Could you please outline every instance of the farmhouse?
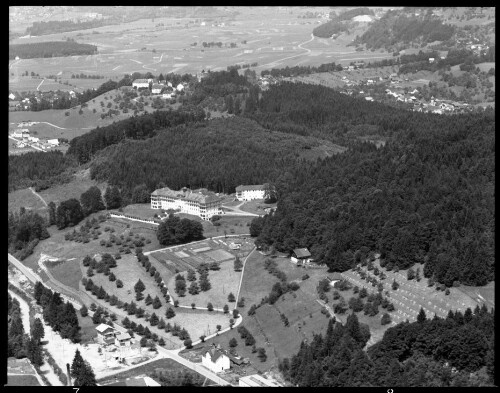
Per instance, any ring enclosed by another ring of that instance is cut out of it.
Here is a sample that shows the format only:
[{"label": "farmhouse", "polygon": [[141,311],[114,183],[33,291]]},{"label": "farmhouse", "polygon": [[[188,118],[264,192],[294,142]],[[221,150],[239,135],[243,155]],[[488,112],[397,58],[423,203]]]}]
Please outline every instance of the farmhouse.
[{"label": "farmhouse", "polygon": [[163,86],[159,84],[153,84],[152,87],[152,93],[155,94],[160,94],[163,88]]},{"label": "farmhouse", "polygon": [[239,379],[239,386],[242,387],[281,387],[281,385],[275,381],[267,379],[258,374],[254,374],[252,375],[244,376]]},{"label": "farmhouse", "polygon": [[299,265],[297,266],[308,264],[311,260],[311,255],[307,248],[296,248],[298,249],[294,249],[291,258],[292,263]]},{"label": "farmhouse", "polygon": [[247,201],[255,199],[264,199],[265,190],[264,185],[241,185],[236,187],[236,199],[242,201]]},{"label": "farmhouse", "polygon": [[122,333],[115,336],[115,344],[117,347],[126,346],[131,346],[131,336],[127,333]]},{"label": "farmhouse", "polygon": [[95,328],[97,332],[97,337],[98,343],[105,345],[112,344],[115,342],[115,329],[110,326],[106,324],[101,324]]},{"label": "farmhouse", "polygon": [[177,210],[183,213],[196,215],[205,220],[209,220],[213,215],[222,215],[223,213],[221,208],[222,200],[216,194],[205,189],[201,189],[193,191],[187,188],[184,188],[178,191],[172,190],[167,187],[153,191],[151,195],[151,209]]},{"label": "farmhouse", "polygon": [[202,357],[202,365],[206,367],[210,370],[216,373],[226,370],[230,369],[230,358],[224,354],[221,350],[214,346],[207,350]]},{"label": "farmhouse", "polygon": [[179,83],[176,88],[177,91],[180,92],[184,90],[184,85],[180,83]]},{"label": "farmhouse", "polygon": [[22,138],[23,136],[22,131],[15,131],[11,134],[13,137],[17,137]]},{"label": "farmhouse", "polygon": [[15,100],[16,96],[12,93],[9,94],[9,99],[11,100]]},{"label": "farmhouse", "polygon": [[58,139],[50,139],[46,141],[48,142],[47,143],[51,145],[58,146],[59,144],[59,143]]},{"label": "farmhouse", "polygon": [[133,87],[138,89],[141,88],[149,88],[149,83],[152,83],[152,79],[137,79],[133,81],[132,85]]}]

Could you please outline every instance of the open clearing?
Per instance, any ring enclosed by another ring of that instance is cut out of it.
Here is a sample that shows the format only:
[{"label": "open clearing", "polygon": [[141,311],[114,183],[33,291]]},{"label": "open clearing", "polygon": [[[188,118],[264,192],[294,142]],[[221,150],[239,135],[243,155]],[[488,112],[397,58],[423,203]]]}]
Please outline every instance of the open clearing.
[{"label": "open clearing", "polygon": [[12,212],[19,212],[20,207],[24,207],[27,209],[32,210],[40,214],[46,215],[47,208],[40,199],[33,194],[28,188],[24,189],[21,189],[8,193],[8,210]]}]

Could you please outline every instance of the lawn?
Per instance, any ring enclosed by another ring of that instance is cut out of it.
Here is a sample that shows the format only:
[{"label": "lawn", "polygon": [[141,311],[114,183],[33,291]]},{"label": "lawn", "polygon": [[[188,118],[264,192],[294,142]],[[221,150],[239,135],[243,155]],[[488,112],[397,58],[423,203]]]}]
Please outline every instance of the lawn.
[{"label": "lawn", "polygon": [[254,200],[245,202],[244,204],[239,207],[241,210],[255,214],[261,215],[265,214],[264,209],[267,208],[276,208],[277,203],[269,203],[271,204],[264,203],[264,199],[260,199],[258,200]]},{"label": "lawn", "polygon": [[80,312],[77,312],[78,321],[81,328],[80,332],[81,334],[81,345],[88,343],[93,343],[95,338],[97,337],[97,333],[95,329],[96,326],[92,321],[91,317],[87,316],[88,317],[82,317]]},{"label": "lawn", "polygon": [[[229,305],[230,310],[236,307],[236,303],[229,303],[228,296],[231,291],[236,298],[241,275],[241,272],[235,272],[233,261],[220,263],[220,270],[216,271],[210,270],[208,275],[211,285],[211,289],[205,292],[201,291],[196,295],[191,295],[186,289],[186,296],[180,297],[174,292],[175,284],[175,277],[171,278],[167,285],[173,297],[179,300],[180,305],[190,306],[193,303],[200,307],[207,307],[208,302],[212,303],[214,307],[222,309],[225,304]],[[199,287],[199,273],[196,271],[196,282]],[[192,283],[186,280],[187,290]],[[180,274],[187,278],[187,273],[184,272]]]},{"label": "lawn", "polygon": [[195,372],[181,364],[171,359],[163,358],[164,359],[159,359],[144,365],[139,366],[132,369],[114,375],[109,377],[105,377],[99,380],[98,379],[98,383],[104,385],[128,378],[132,378],[137,377],[144,374],[149,375],[156,371],[160,371],[164,373],[179,372],[188,372],[195,373]]},{"label": "lawn", "polygon": [[7,386],[41,386],[37,378],[33,375],[7,375]]},{"label": "lawn", "polygon": [[176,216],[201,222],[203,226],[203,234],[205,238],[210,238],[220,236],[238,234],[249,234],[249,227],[251,220],[255,217],[235,216],[224,216],[217,222],[221,225],[213,225],[211,221],[202,220],[200,217],[188,214],[178,213]]},{"label": "lawn", "polygon": [[77,290],[79,289],[79,283],[82,278],[82,273],[80,268],[81,258],[77,258],[70,261],[67,260],[61,263],[54,266],[48,261],[45,262],[45,265],[56,280],[60,281],[60,282]]}]

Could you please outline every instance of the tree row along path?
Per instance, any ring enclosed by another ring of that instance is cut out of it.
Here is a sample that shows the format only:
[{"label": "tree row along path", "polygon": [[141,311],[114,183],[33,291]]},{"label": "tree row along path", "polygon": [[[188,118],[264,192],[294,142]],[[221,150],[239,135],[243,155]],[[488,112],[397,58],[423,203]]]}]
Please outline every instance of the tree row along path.
[{"label": "tree row along path", "polygon": [[30,191],[35,195],[43,202],[46,207],[48,206],[47,202],[43,199],[43,197],[36,192],[32,187],[29,187]]}]

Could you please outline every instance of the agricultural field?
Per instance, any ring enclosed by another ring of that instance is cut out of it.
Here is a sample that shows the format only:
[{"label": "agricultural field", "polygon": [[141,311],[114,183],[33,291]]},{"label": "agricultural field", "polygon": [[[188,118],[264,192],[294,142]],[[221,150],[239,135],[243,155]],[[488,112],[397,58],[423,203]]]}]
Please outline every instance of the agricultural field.
[{"label": "agricultural field", "polygon": [[[402,270],[398,272],[390,271],[381,268],[378,259],[373,264],[388,277],[383,280],[376,278],[384,284],[384,297],[387,290],[389,294],[388,299],[394,304],[395,310],[389,313],[393,323],[384,326],[380,325],[380,317],[387,311],[379,307],[379,313],[373,317],[366,316],[362,311],[357,313],[359,321],[369,325],[372,336],[368,346],[381,339],[386,329],[407,319],[411,322],[415,321],[421,306],[429,319],[435,315],[445,318],[450,310],[459,310],[463,312],[469,307],[473,310],[477,304],[481,304],[482,299],[478,297],[476,290],[481,289],[476,287],[472,290],[464,287],[451,287],[449,295],[428,286],[428,279],[423,277],[420,282],[407,280],[407,270]],[[350,270],[341,274],[349,281],[360,288],[364,285],[369,292],[377,293],[376,288],[362,279],[356,272]],[[339,293],[348,301],[351,296],[358,297],[350,289]],[[491,294],[487,296],[494,284],[483,289],[486,296],[491,300]],[[394,278],[400,286],[397,290],[393,290],[391,286]],[[332,290],[327,295],[329,299],[329,304],[336,303],[332,299]],[[414,271],[418,268],[422,269],[422,265],[414,265]],[[491,301],[489,305],[495,304]]]},{"label": "agricultural field", "polygon": [[[12,67],[10,71],[19,75],[26,71],[38,73],[42,76],[55,75],[79,87],[79,83],[99,83],[99,80],[88,80],[70,79],[72,73],[98,74],[113,79],[126,73],[140,72],[167,73],[196,73],[203,69],[218,70],[225,69],[228,65],[258,62],[257,71],[268,68],[335,62],[343,63],[363,59],[377,59],[393,56],[384,51],[360,52],[347,45],[358,35],[362,34],[368,24],[360,24],[347,35],[342,35],[335,40],[330,40],[312,37],[312,31],[318,24],[318,20],[301,20],[297,18],[301,9],[292,9],[288,13],[275,8],[244,8],[238,9],[239,15],[217,27],[209,23],[188,23],[190,19],[156,18],[152,21],[145,19],[129,23],[86,30],[12,40],[12,43],[30,43],[71,38],[78,42],[96,45],[99,51],[98,55],[42,59],[23,59]],[[222,42],[222,47],[202,48],[203,42]],[[235,43],[236,47],[230,48],[228,43]]]}]

